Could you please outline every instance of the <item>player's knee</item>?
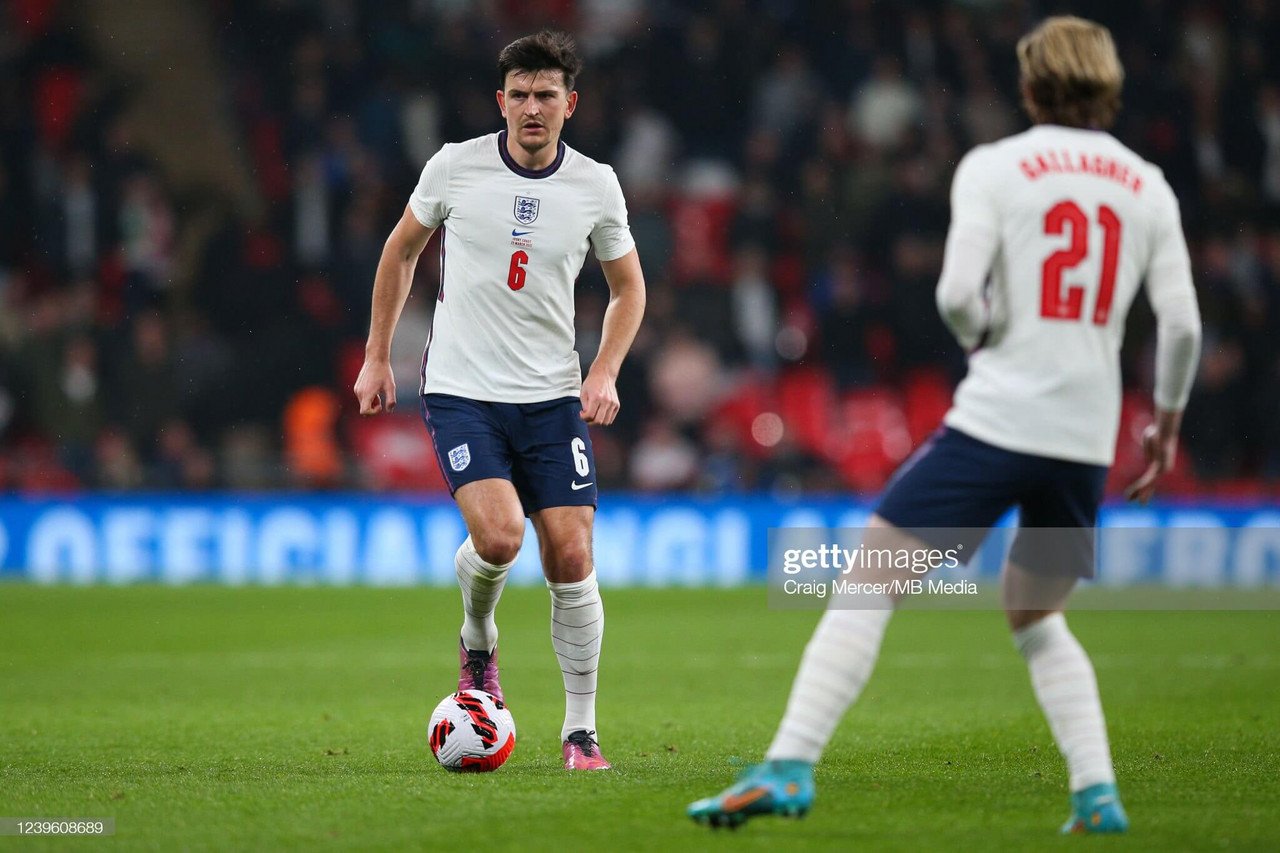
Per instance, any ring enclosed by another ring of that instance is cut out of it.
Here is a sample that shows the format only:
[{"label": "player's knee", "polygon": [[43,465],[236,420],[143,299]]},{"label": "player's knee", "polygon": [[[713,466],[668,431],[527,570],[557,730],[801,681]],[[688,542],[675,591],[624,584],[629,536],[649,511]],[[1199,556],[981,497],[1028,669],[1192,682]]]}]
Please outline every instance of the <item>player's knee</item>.
[{"label": "player's knee", "polygon": [[586,542],[575,541],[561,543],[553,549],[549,559],[553,564],[553,572],[556,577],[563,578],[581,579],[586,577],[592,569],[592,557],[590,545]]},{"label": "player's knee", "polygon": [[1007,621],[1011,631],[1015,633],[1031,626],[1058,611],[1046,610],[1006,609],[1006,615]]},{"label": "player's knee", "polygon": [[519,554],[523,537],[523,526],[503,525],[484,531],[473,532],[472,537],[475,550],[481,559],[492,565],[505,565],[514,561]]}]

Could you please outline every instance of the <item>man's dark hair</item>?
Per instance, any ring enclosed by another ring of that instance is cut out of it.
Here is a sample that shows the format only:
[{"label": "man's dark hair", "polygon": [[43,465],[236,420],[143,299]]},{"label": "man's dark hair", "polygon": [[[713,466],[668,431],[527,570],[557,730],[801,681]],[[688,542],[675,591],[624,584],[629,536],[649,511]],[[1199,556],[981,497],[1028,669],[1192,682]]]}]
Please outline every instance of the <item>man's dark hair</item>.
[{"label": "man's dark hair", "polygon": [[502,49],[498,57],[498,68],[500,76],[500,87],[505,85],[507,75],[513,71],[533,73],[544,70],[562,70],[566,91],[573,91],[576,76],[580,72],[582,65],[574,39],[565,32],[546,29],[534,34],[520,38]]}]

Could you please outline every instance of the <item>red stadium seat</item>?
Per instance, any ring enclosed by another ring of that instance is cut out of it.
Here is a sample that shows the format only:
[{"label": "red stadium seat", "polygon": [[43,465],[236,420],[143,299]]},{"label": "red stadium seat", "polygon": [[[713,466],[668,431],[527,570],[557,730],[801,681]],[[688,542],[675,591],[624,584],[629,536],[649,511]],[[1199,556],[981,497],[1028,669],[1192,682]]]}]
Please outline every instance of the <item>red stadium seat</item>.
[{"label": "red stadium seat", "polygon": [[406,413],[371,417],[355,417],[349,422],[348,435],[356,462],[367,478],[369,488],[381,490],[409,490],[447,493],[448,487],[440,470],[429,435],[418,418]]},{"label": "red stadium seat", "polygon": [[0,455],[0,487],[7,491],[36,494],[76,492],[84,487],[70,470],[64,467],[53,446],[41,440],[22,440],[9,452]]},{"label": "red stadium seat", "polygon": [[35,125],[41,139],[52,149],[60,151],[67,143],[74,128],[76,118],[80,110],[84,87],[83,75],[76,69],[68,66],[54,65],[41,71],[34,82],[35,94],[32,101],[36,107]]},{"label": "red stadium seat", "polygon": [[815,455],[823,455],[835,418],[836,404],[836,390],[831,376],[824,371],[811,368],[803,368],[784,373],[778,384],[778,396],[779,412],[787,430],[798,445]]},{"label": "red stadium seat", "polygon": [[762,381],[755,379],[748,379],[720,402],[707,419],[708,424],[714,423],[719,426],[727,425],[737,436],[737,444],[750,454],[760,459],[767,454],[768,449],[763,447],[752,438],[752,427],[757,417],[772,408],[773,390]]},{"label": "red stadium seat", "polygon": [[1212,494],[1216,497],[1228,500],[1253,501],[1267,497],[1267,490],[1261,480],[1256,478],[1232,478],[1211,483]]},{"label": "red stadium seat", "polygon": [[918,446],[939,427],[952,402],[952,386],[942,370],[919,370],[911,374],[904,386],[904,404],[908,429],[913,446]]},{"label": "red stadium seat", "polygon": [[846,394],[840,404],[838,422],[830,434],[827,456],[835,461],[845,481],[853,488],[867,492],[879,490],[896,468],[911,451],[912,443],[904,411],[896,393],[890,388],[882,386]]}]

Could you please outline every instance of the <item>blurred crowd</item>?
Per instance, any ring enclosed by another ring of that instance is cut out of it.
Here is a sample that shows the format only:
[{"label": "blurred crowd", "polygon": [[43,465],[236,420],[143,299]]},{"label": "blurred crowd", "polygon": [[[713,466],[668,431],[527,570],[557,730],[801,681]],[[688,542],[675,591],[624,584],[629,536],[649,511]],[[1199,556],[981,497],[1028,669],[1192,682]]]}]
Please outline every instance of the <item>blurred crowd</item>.
[{"label": "blurred crowd", "polygon": [[[623,184],[650,294],[647,319],[619,381],[623,410],[615,426],[593,433],[602,487],[703,492],[873,490],[937,424],[965,362],[934,310],[953,168],[965,149],[1022,130],[1014,44],[1041,16],[1069,9],[1112,28],[1127,74],[1118,138],[1162,167],[1181,200],[1205,324],[1205,354],[1185,425],[1185,464],[1174,491],[1256,495],[1280,483],[1280,45],[1280,9],[1262,0],[1239,2],[916,2],[735,0],[701,3],[587,0],[190,0],[207,20],[223,105],[257,201],[250,210],[223,199],[196,234],[191,210],[208,211],[213,200],[187,193],[136,140],[140,116],[127,110],[131,91],[76,23],[74,5],[53,0],[16,0],[0,11],[0,488],[443,488],[415,403],[417,367],[439,281],[435,245],[426,250],[394,344],[400,411],[388,417],[359,419],[349,390],[362,359],[373,273],[386,235],[400,214],[424,162],[443,144],[498,130],[495,59],[502,45],[547,23],[575,32],[586,60],[578,111],[565,128],[568,144],[615,167]],[[1116,477],[1137,473],[1132,439],[1148,415],[1154,342],[1150,312],[1139,300],[1125,349],[1126,405]],[[578,284],[578,351],[589,365],[609,291],[591,259]]]}]

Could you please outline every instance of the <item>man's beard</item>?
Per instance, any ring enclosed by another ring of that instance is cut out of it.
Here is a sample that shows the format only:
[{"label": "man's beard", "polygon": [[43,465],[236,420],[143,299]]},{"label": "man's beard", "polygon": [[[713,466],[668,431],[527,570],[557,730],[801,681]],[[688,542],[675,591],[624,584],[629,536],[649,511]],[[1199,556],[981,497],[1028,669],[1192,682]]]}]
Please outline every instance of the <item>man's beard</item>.
[{"label": "man's beard", "polygon": [[517,144],[528,154],[532,156],[536,155],[545,149],[553,140],[555,136],[547,125],[541,123],[539,124],[544,134],[538,137],[534,141],[530,141],[524,137],[523,131],[526,127],[521,127],[517,133]]},{"label": "man's beard", "polygon": [[522,141],[518,138],[517,142],[523,150],[530,155],[534,155],[543,150],[551,143],[549,132],[547,136],[543,141],[535,143]]}]

